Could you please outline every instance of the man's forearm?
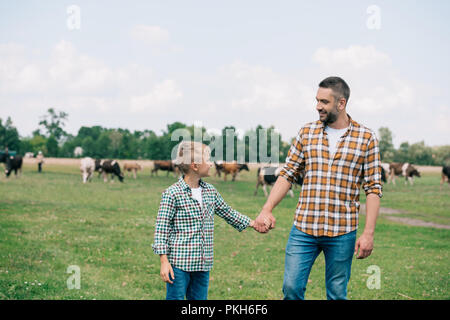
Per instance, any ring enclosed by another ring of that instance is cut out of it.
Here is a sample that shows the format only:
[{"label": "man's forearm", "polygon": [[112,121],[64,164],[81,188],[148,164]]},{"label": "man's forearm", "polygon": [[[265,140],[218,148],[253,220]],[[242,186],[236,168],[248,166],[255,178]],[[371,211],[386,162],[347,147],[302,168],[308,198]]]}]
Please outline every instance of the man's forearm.
[{"label": "man's forearm", "polygon": [[378,195],[374,194],[368,194],[366,198],[366,221],[363,233],[368,234],[373,236],[375,231],[376,221],[379,212],[380,204],[380,199]]},{"label": "man's forearm", "polygon": [[277,180],[274,186],[271,191],[269,196],[264,206],[263,205],[263,210],[267,210],[271,211],[279,204],[291,187],[291,183],[284,178],[280,176]]}]

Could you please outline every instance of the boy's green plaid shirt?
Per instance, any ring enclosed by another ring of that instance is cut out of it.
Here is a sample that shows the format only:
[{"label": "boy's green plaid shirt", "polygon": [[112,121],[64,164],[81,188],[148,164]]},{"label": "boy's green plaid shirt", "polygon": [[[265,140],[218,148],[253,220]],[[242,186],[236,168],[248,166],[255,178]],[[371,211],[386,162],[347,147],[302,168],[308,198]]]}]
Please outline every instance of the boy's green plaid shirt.
[{"label": "boy's green plaid shirt", "polygon": [[199,271],[210,271],[213,265],[213,247],[214,213],[225,219],[228,224],[241,231],[248,227],[250,223],[250,218],[233,209],[227,205],[217,190],[210,184],[205,182],[200,179],[199,184],[202,189],[203,209],[198,201],[192,198],[192,190],[181,176],[178,181],[163,192],[155,227],[154,242],[152,247],[155,254],[166,254],[171,265],[188,272]]}]

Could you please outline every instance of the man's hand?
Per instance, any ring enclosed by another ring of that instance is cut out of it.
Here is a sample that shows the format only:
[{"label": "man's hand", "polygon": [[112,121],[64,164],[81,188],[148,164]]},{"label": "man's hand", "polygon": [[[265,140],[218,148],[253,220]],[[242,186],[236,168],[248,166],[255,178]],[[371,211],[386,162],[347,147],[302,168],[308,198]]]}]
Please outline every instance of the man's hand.
[{"label": "man's hand", "polygon": [[[356,241],[354,254],[357,255],[357,259],[363,259],[367,257],[372,253],[373,247],[373,235],[363,233]],[[359,249],[359,254],[358,252]]]},{"label": "man's hand", "polygon": [[259,215],[256,219],[254,225],[255,230],[262,233],[266,233],[271,229],[275,228],[275,226],[276,220],[271,211],[263,208]]},{"label": "man's hand", "polygon": [[166,255],[162,255],[160,256],[161,264],[160,275],[163,281],[168,283],[173,284],[173,280],[175,279],[174,274],[172,267],[169,262]]}]

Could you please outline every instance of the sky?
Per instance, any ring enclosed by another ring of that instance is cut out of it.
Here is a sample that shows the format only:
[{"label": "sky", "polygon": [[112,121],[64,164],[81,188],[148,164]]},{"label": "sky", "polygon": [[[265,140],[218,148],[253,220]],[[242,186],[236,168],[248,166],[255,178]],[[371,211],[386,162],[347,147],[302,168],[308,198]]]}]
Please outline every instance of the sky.
[{"label": "sky", "polygon": [[266,127],[273,125],[281,134],[284,141],[290,141],[304,124],[318,119],[315,97],[319,82],[329,76],[340,76],[350,85],[351,93],[346,112],[356,121],[377,132],[380,127],[388,127],[393,133],[394,147],[405,141],[412,143],[423,141],[430,146],[450,144],[450,1],[307,1],[155,1],[12,1],[0,0],[0,119],[11,117],[21,136],[30,136],[50,107],[70,114],[65,129],[75,136],[80,127],[98,125],[108,128],[126,128],[132,131],[149,129],[160,135],[168,124],[177,121],[190,125],[201,125],[212,131],[232,126],[243,132],[260,124]]}]

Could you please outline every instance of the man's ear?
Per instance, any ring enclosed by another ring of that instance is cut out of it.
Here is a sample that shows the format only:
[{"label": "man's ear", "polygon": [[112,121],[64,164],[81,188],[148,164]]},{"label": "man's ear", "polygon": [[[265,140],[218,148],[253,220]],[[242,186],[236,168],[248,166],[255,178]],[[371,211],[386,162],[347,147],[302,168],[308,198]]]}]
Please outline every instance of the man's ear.
[{"label": "man's ear", "polygon": [[343,111],[346,106],[347,101],[346,100],[345,98],[340,98],[338,104],[338,109],[341,111]]}]

